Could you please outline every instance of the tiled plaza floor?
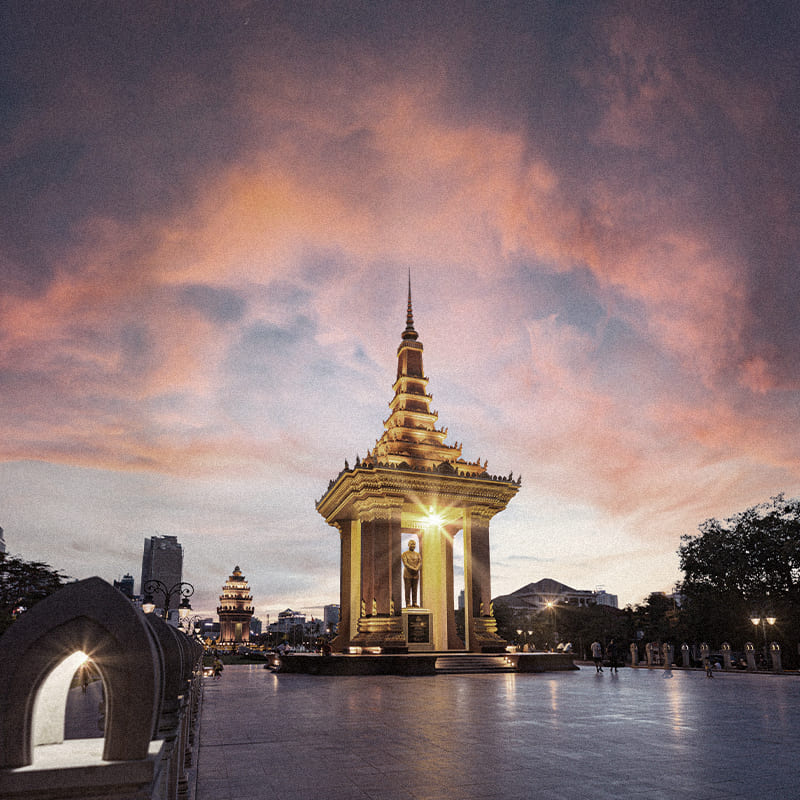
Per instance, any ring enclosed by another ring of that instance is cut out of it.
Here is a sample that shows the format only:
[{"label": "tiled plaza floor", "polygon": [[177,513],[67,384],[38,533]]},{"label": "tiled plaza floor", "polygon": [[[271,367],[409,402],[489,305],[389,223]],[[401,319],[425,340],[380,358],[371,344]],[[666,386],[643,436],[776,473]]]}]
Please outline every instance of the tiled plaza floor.
[{"label": "tiled plaza floor", "polygon": [[569,673],[476,675],[443,675],[432,677],[322,677],[274,674],[260,667],[226,667],[221,681],[205,680],[194,800],[259,800],[263,798],[347,800],[486,800],[663,798],[796,800],[800,795],[798,744],[800,733],[800,676],[720,674],[709,680],[702,671],[622,670],[618,675],[596,674],[593,666]]}]

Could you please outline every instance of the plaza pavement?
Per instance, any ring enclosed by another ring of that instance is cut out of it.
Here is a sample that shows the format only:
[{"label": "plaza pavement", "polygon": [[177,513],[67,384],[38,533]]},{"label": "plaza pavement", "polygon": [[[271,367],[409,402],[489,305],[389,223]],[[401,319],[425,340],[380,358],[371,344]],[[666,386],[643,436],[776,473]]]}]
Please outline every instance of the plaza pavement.
[{"label": "plaza pavement", "polygon": [[800,731],[800,676],[717,672],[712,680],[701,671],[621,670],[618,675],[596,673],[592,665],[575,672],[540,674],[447,675],[428,677],[324,677],[274,674],[256,665],[226,667],[220,681],[205,678],[198,747],[193,771],[195,800],[309,800],[487,800],[660,798],[790,800],[799,799],[798,738]]}]

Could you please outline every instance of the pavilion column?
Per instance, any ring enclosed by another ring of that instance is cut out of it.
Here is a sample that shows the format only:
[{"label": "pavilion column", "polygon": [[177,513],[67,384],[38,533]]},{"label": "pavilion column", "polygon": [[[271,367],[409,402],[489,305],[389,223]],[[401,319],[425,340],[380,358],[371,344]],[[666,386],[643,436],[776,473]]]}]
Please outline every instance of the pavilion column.
[{"label": "pavilion column", "polygon": [[375,611],[378,615],[385,616],[389,615],[391,595],[391,519],[382,518],[374,520],[373,525],[374,538],[373,551],[374,596],[376,601]]},{"label": "pavilion column", "polygon": [[401,529],[401,507],[387,504],[381,504],[365,509],[361,516],[361,580],[362,596],[365,606],[365,616],[400,616],[402,600]]},{"label": "pavilion column", "polygon": [[383,649],[388,652],[406,652],[407,648],[403,634],[400,601],[402,579],[400,562],[402,501],[382,498],[378,500],[367,498],[357,507],[360,524],[360,593],[359,604],[361,611],[357,621],[356,632],[350,643],[354,646]]},{"label": "pavilion column", "polygon": [[451,525],[445,527],[445,564],[446,596],[447,600],[446,613],[447,649],[452,650],[464,649],[464,644],[458,636],[456,630],[454,584],[453,557],[453,541],[461,525]]},{"label": "pavilion column", "polygon": [[361,525],[358,519],[337,520],[336,526],[340,533],[340,619],[336,636],[332,644],[335,650],[341,651],[348,647],[357,632],[360,613],[361,583],[360,573],[361,559]]},{"label": "pavilion column", "polygon": [[472,564],[472,598],[473,604],[472,615],[481,617],[490,615],[491,598],[490,569],[489,519],[472,513],[471,518],[471,551],[470,556]]},{"label": "pavilion column", "polygon": [[493,514],[492,510],[484,507],[474,507],[464,511],[465,585],[465,624],[468,650],[476,652],[501,652],[507,643],[497,635],[497,623],[492,615],[490,573],[489,522]]},{"label": "pavilion column", "polygon": [[403,598],[404,592],[402,574],[403,570],[401,558],[402,552],[402,542],[401,538],[402,526],[402,507],[392,509],[390,520],[389,541],[389,550],[388,555],[389,567],[390,606],[389,613],[400,618],[402,612]]},{"label": "pavilion column", "polygon": [[371,616],[375,597],[375,521],[371,519],[361,521],[361,602],[363,606],[363,613],[359,616]]}]

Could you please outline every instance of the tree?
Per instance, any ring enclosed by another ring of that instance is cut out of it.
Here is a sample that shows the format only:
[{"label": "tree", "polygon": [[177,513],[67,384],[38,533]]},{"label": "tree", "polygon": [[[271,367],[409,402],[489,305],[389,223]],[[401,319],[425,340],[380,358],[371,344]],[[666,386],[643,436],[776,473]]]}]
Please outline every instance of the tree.
[{"label": "tree", "polygon": [[[626,643],[632,635],[625,611],[607,606],[595,605],[586,607],[568,603],[559,603],[547,608],[515,609],[498,602],[495,606],[495,614],[498,624],[498,633],[509,642],[534,642],[538,649],[555,647],[559,643],[571,643],[577,657],[584,657],[590,643],[598,637],[604,643],[614,637],[618,643]],[[516,634],[517,629],[524,632],[520,635]]]},{"label": "tree", "polygon": [[68,578],[45,563],[25,560],[0,552],[0,633],[4,632],[19,613],[30,608],[42,599],[55,591],[66,583]]},{"label": "tree", "polygon": [[663,642],[675,640],[678,621],[674,598],[659,592],[652,592],[643,603],[635,606],[632,613],[632,620],[636,630],[646,642],[658,641]]},{"label": "tree", "polygon": [[[773,639],[797,642],[797,619],[800,608],[800,499],[787,500],[782,494],[769,501],[752,507],[722,522],[713,518],[701,523],[698,535],[684,535],[678,552],[684,577],[680,589],[683,596],[687,623],[695,635],[717,645],[726,640],[740,649],[746,640],[755,638],[750,617],[774,616],[778,618]],[[784,646],[784,651],[791,659],[794,654]]]}]

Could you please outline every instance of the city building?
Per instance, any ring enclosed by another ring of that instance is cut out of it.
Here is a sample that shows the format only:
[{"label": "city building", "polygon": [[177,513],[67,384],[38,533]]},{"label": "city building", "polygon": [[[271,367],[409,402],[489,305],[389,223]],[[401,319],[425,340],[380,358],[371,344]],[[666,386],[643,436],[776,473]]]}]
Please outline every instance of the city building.
[{"label": "city building", "polygon": [[618,595],[608,593],[601,587],[597,587],[595,591],[595,600],[597,605],[608,606],[614,608],[619,608],[618,599]]},{"label": "city building", "polygon": [[219,642],[224,643],[241,643],[250,641],[250,626],[254,611],[249,586],[237,564],[224,585],[217,612],[220,624],[220,633]]},{"label": "city building", "polygon": [[283,611],[279,612],[277,621],[269,625],[269,632],[274,633],[285,634],[291,632],[295,627],[300,626],[305,632],[306,620],[306,615],[301,612],[296,612],[288,608]]},{"label": "city building", "polygon": [[7,549],[6,544],[3,537],[3,529],[4,528],[0,527],[0,553],[6,553]]},{"label": "city building", "polygon": [[118,589],[130,599],[133,599],[134,595],[134,580],[133,576],[126,573],[120,581],[114,580],[113,583],[114,588]]},{"label": "city building", "polygon": [[340,618],[340,606],[337,604],[330,604],[323,607],[323,623],[324,633],[328,635],[332,635],[336,633]]},{"label": "city building", "polygon": [[[170,621],[177,622],[178,610],[182,597],[178,588],[182,580],[183,550],[176,536],[167,535],[163,536],[154,536],[144,540],[140,591],[143,596],[150,595],[157,609],[162,609],[166,603],[168,605]],[[154,581],[160,581],[160,586],[151,585],[151,591],[146,590],[147,584]]]},{"label": "city building", "polygon": [[[397,372],[383,433],[363,460],[356,458],[353,468],[348,464],[330,483],[315,508],[337,532],[340,540],[340,595],[341,617],[333,649],[367,648],[400,653],[412,650],[468,650],[478,652],[503,652],[507,643],[497,635],[497,623],[491,612],[489,523],[506,506],[519,490],[519,479],[489,475],[486,461],[462,459],[462,445],[446,443],[447,428],[437,427],[438,413],[430,407],[432,400],[423,366],[423,346],[414,325],[409,281],[406,323],[397,352]],[[463,551],[465,598],[465,642],[458,635],[455,619],[454,546]]]},{"label": "city building", "polygon": [[550,578],[546,578],[527,585],[507,595],[496,597],[493,602],[498,605],[503,605],[514,610],[540,610],[553,605],[566,604],[586,607],[594,605],[604,605],[618,608],[618,599],[616,595],[607,594],[603,589],[593,590],[578,590]]},{"label": "city building", "polygon": [[215,641],[219,639],[220,627],[219,622],[210,617],[200,619],[197,624],[197,628],[199,629],[199,634],[204,641],[210,639]]}]

